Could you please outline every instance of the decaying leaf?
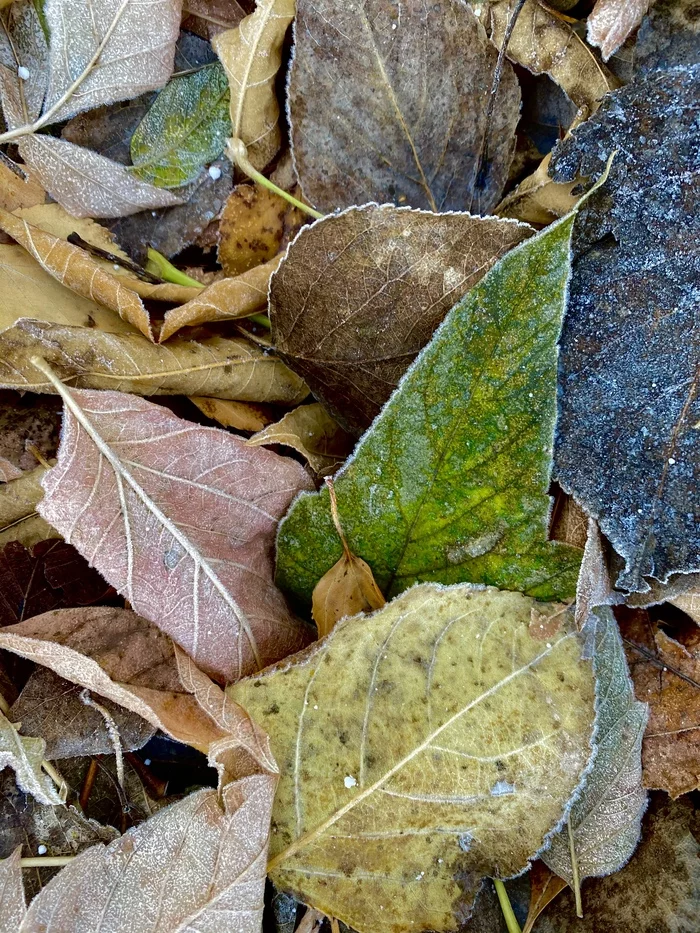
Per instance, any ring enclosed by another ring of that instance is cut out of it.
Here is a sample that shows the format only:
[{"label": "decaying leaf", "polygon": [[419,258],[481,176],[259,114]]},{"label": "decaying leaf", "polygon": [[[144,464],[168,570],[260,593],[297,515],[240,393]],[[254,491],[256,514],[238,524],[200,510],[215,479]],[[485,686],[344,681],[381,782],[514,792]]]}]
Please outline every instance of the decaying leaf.
[{"label": "decaying leaf", "polygon": [[190,396],[189,400],[204,414],[224,427],[256,433],[275,421],[276,416],[274,408],[268,405],[197,396]]},{"label": "decaying leaf", "polygon": [[528,626],[533,599],[493,589],[465,586],[445,589],[428,584],[410,590],[373,615],[339,622],[328,637],[297,659],[232,686],[228,691],[268,733],[282,775],[274,808],[269,869],[276,884],[363,933],[407,929],[453,930],[468,915],[484,874],[507,877],[522,870],[560,820],[589,757],[593,717],[593,680],[590,665],[582,660],[578,635],[561,631],[546,645],[530,637]]},{"label": "decaying leaf", "polygon": [[604,60],[607,61],[612,55],[627,39],[641,23],[651,4],[652,0],[596,0],[595,7],[587,19],[587,39],[590,44],[600,48]]},{"label": "decaying leaf", "polygon": [[92,150],[113,161],[127,166],[130,162],[130,140],[134,131],[147,112],[155,97],[154,92],[147,92],[135,98],[96,108],[85,113],[81,113],[72,118],[61,131],[61,137],[69,142]]},{"label": "decaying leaf", "polygon": [[519,113],[520,94],[516,77],[507,61],[492,101],[491,93],[497,54],[469,5],[459,0],[443,0],[427,5],[416,0],[396,6],[377,0],[299,0],[295,30],[295,54],[290,73],[288,100],[295,162],[304,197],[324,213],[369,201],[392,202],[435,211],[467,210],[486,214],[498,201],[507,178],[514,147],[514,133]]},{"label": "decaying leaf", "polygon": [[160,94],[136,129],[131,139],[132,174],[142,180],[163,188],[175,188],[193,181],[206,163],[213,161],[220,155],[231,132],[229,114],[229,89],[225,72],[219,63],[213,63],[188,74],[174,77]]},{"label": "decaying leaf", "polygon": [[128,929],[135,931],[157,927],[165,933],[188,930],[235,929],[241,933],[254,933],[261,928],[270,814],[276,781],[272,775],[254,775],[226,785],[219,796],[216,790],[200,790],[162,810],[106,847],[96,846],[84,851],[33,899],[19,933],[38,933],[49,928],[59,933],[100,933]]},{"label": "decaying leaf", "polygon": [[62,803],[62,799],[50,777],[42,769],[42,762],[45,758],[45,743],[42,739],[20,735],[15,726],[0,709],[0,770],[9,767],[15,772],[17,782],[22,790],[36,798],[39,802],[49,805],[57,805]]},{"label": "decaying leaf", "polygon": [[[548,599],[573,596],[580,555],[578,549],[546,539],[550,502],[548,493],[556,404],[556,347],[565,304],[569,266],[569,245],[574,214],[509,252],[449,314],[335,480],[340,519],[351,550],[369,563],[379,587],[388,597],[420,581],[487,583]],[[343,553],[330,515],[328,493],[300,496],[281,525],[278,537],[277,577],[283,588],[308,601],[318,580]]]},{"label": "decaying leaf", "polygon": [[219,229],[218,260],[228,276],[235,276],[275,257],[279,251],[287,227],[300,226],[304,219],[302,212],[290,205],[276,194],[258,185],[238,185],[228,198],[221,215]]},{"label": "decaying leaf", "polygon": [[570,835],[572,835],[579,878],[612,874],[625,865],[634,852],[640,837],[642,817],[646,808],[647,796],[642,784],[642,738],[648,718],[648,707],[635,699],[634,688],[628,672],[623,644],[611,609],[599,608],[590,615],[585,631],[588,642],[587,653],[592,655],[596,682],[597,710],[596,753],[591,770],[586,776],[582,792],[574,803],[569,816],[570,831],[565,827],[553,838],[548,849],[540,855],[542,860],[570,885],[574,884]]},{"label": "decaying leaf", "polygon": [[266,354],[244,339],[213,336],[199,340],[176,338],[159,347],[138,334],[115,334],[78,327],[69,327],[22,319],[15,326],[0,332],[0,386],[37,392],[56,392],[54,385],[30,361],[38,352],[54,368],[61,379],[81,388],[112,389],[147,396],[209,393],[219,397],[258,402],[298,403],[309,393],[305,383],[274,355]]},{"label": "decaying leaf", "polygon": [[444,215],[383,205],[354,207],[303,228],[270,283],[270,314],[274,346],[291,367],[300,373],[338,421],[353,433],[361,434],[375,418],[404,373],[451,307],[510,249],[533,233],[531,228],[513,222],[454,213]]},{"label": "decaying leaf", "polygon": [[136,609],[167,632],[206,671],[228,682],[302,647],[306,633],[289,611],[271,576],[276,524],[298,491],[313,486],[301,464],[261,448],[247,447],[243,440],[222,430],[196,426],[143,399],[119,393],[68,389],[56,382],[66,406],[57,466],[44,479],[45,496],[38,509]]},{"label": "decaying leaf", "polygon": [[20,862],[21,854],[21,847],[18,847],[9,857],[0,861],[0,933],[16,933],[26,913],[25,895]]},{"label": "decaying leaf", "polygon": [[698,904],[700,900],[700,827],[691,803],[680,801],[673,802],[658,794],[644,819],[641,844],[631,862],[617,874],[601,879],[592,879],[582,886],[583,919],[577,918],[571,892],[565,891],[541,914],[535,927],[535,933],[641,933],[691,933],[697,926]]},{"label": "decaying leaf", "polygon": [[646,590],[645,575],[665,582],[673,571],[688,573],[700,569],[700,526],[696,520],[700,471],[698,369],[700,330],[697,325],[696,291],[700,260],[695,244],[699,228],[698,196],[688,181],[700,170],[697,121],[697,90],[700,67],[651,74],[608,97],[599,111],[562,144],[552,161],[555,179],[569,180],[579,173],[590,177],[601,169],[607,154],[618,150],[606,184],[594,193],[582,212],[562,342],[560,369],[561,388],[556,455],[557,479],[599,522],[601,529],[626,563],[616,583],[627,590]]},{"label": "decaying leaf", "polygon": [[700,787],[700,631],[685,632],[681,643],[652,624],[646,612],[617,610],[620,615],[620,624],[637,697],[649,704],[650,716],[644,739],[642,755],[645,786],[664,790],[675,797]]},{"label": "decaying leaf", "polygon": [[530,880],[530,899],[527,919],[523,929],[523,933],[530,933],[538,917],[551,901],[567,886],[566,882],[555,874],[540,860],[536,860],[532,865],[528,876]]},{"label": "decaying leaf", "polygon": [[196,297],[179,307],[169,310],[166,314],[160,334],[160,342],[166,340],[183,327],[204,323],[245,317],[265,307],[267,300],[267,291],[272,273],[277,269],[281,257],[278,257],[234,278],[226,278],[214,282],[206,288]]},{"label": "decaying leaf", "polygon": [[27,471],[20,477],[0,486],[0,546],[16,540],[28,547],[55,535],[55,532],[48,523],[37,514],[37,506],[43,495],[41,480],[46,471],[40,466],[31,471]]},{"label": "decaying leaf", "polygon": [[278,422],[265,427],[247,441],[250,446],[279,444],[291,447],[306,458],[312,469],[320,476],[335,472],[349,456],[354,446],[354,439],[338,425],[328,414],[319,402],[301,406],[288,413]]},{"label": "decaying leaf", "polygon": [[212,44],[226,71],[231,91],[230,112],[233,138],[241,139],[247,147],[247,156],[255,168],[262,169],[277,154],[281,141],[281,133],[278,122],[279,110],[274,84],[282,61],[282,48],[286,32],[295,15],[295,0],[259,0],[255,12],[244,18],[236,28],[220,33],[214,37]]},{"label": "decaying leaf", "polygon": [[149,315],[140,298],[115,277],[104,271],[92,257],[83,250],[41,229],[14,215],[0,209],[0,227],[28,251],[43,269],[65,286],[83,297],[109,308],[135,327],[148,338],[152,337]]}]

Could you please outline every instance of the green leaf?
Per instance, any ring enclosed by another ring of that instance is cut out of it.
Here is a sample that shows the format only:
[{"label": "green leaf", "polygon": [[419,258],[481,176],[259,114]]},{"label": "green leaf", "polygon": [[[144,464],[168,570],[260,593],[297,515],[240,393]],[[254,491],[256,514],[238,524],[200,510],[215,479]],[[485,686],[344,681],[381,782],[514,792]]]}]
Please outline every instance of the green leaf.
[{"label": "green leaf", "polygon": [[132,173],[142,180],[164,188],[180,187],[196,178],[202,167],[220,154],[231,131],[228,82],[223,68],[218,62],[206,66],[191,74],[173,78],[159,95],[135,131],[131,141]]},{"label": "green leaf", "polygon": [[[573,596],[581,550],[546,538],[551,499],[548,495],[556,408],[557,344],[566,298],[573,213],[508,253],[452,310],[361,441],[354,456],[339,473],[335,482],[340,518],[350,549],[370,565],[378,585],[388,595],[396,595],[418,581],[485,583],[547,599]],[[308,603],[316,583],[340,557],[342,548],[331,519],[328,491],[299,497],[280,527],[278,542],[278,584]]]},{"label": "green leaf", "polygon": [[535,600],[519,594],[472,586],[441,587],[429,584],[415,587],[369,617],[357,616],[340,622],[327,637],[304,652],[228,688],[227,695],[243,706],[267,733],[281,774],[273,811],[268,869],[276,885],[363,933],[454,930],[467,919],[484,876],[509,877],[522,871],[562,820],[591,755],[594,714],[593,666],[582,659],[583,639],[566,626],[546,641],[535,638],[530,623]]}]

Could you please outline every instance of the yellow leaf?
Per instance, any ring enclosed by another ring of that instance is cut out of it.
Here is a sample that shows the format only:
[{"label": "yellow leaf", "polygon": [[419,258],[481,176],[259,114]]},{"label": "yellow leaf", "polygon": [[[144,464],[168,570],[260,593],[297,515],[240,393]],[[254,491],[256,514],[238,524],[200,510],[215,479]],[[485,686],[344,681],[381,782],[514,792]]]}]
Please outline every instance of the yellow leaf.
[{"label": "yellow leaf", "polygon": [[238,27],[218,34],[211,42],[227,73],[231,92],[230,110],[232,126],[232,137],[242,139],[248,150],[248,158],[256,169],[263,169],[279,150],[281,137],[278,121],[279,107],[275,91],[275,80],[281,64],[282,48],[286,32],[295,15],[295,0],[259,0],[255,12],[244,18]]},{"label": "yellow leaf", "polygon": [[261,404],[198,396],[190,396],[189,400],[206,416],[224,426],[238,430],[255,432],[260,430],[275,420],[274,408]]},{"label": "yellow leaf", "polygon": [[265,428],[249,439],[247,443],[251,445],[282,444],[292,448],[305,457],[313,470],[318,474],[323,475],[333,472],[339,468],[354,448],[354,438],[340,427],[319,402],[308,405],[304,405],[286,414],[280,421]]}]

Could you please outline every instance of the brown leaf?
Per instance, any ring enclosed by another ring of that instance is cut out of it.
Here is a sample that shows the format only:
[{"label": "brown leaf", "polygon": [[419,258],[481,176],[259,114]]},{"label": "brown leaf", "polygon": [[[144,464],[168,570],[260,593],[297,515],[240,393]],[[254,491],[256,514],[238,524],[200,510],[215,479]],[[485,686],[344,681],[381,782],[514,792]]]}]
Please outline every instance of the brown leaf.
[{"label": "brown leaf", "polygon": [[23,475],[23,471],[15,466],[7,459],[0,457],[0,482],[5,483],[19,478]]},{"label": "brown leaf", "polygon": [[428,5],[414,0],[400,8],[375,0],[365,0],[349,5],[342,0],[299,0],[295,32],[295,54],[291,69],[288,100],[295,162],[304,196],[318,209],[326,212],[373,200],[441,211],[468,210],[486,214],[497,202],[505,184],[514,148],[514,133],[519,114],[520,94],[516,77],[507,61],[493,101],[490,96],[497,54],[469,5],[458,0],[442,0]]},{"label": "brown leaf", "polygon": [[140,298],[113,276],[103,270],[91,256],[78,247],[74,246],[7,212],[0,209],[0,227],[28,251],[43,269],[65,286],[83,297],[109,308],[138,329],[148,338],[152,339],[149,316]]},{"label": "brown leaf", "polygon": [[238,185],[226,201],[220,220],[219,232],[218,259],[227,276],[235,276],[275,257],[279,251],[287,227],[295,224],[298,229],[305,220],[303,213],[276,194],[260,186]]},{"label": "brown leaf", "polygon": [[40,481],[46,471],[44,467],[38,467],[33,470],[27,471],[19,478],[0,486],[0,548],[9,542],[18,541],[27,546],[31,546],[50,537],[55,537],[56,532],[36,511],[38,503],[44,495]]},{"label": "brown leaf", "polygon": [[573,497],[558,489],[550,525],[550,538],[584,549],[588,536],[588,517]]},{"label": "brown leaf", "polygon": [[313,486],[301,465],[264,449],[247,447],[241,439],[219,429],[196,426],[145,400],[115,392],[69,391],[57,382],[66,407],[57,467],[46,476],[40,513],[57,527],[138,611],[167,631],[204,670],[228,682],[302,647],[305,633],[290,613],[272,578],[274,538],[278,521],[298,492]]},{"label": "brown leaf", "polygon": [[641,23],[653,0],[596,0],[594,8],[587,20],[587,38],[589,43],[600,48],[604,62],[609,59]]},{"label": "brown leaf", "polygon": [[645,786],[664,790],[675,797],[700,787],[700,629],[682,633],[682,644],[655,627],[645,611],[619,609],[618,617],[637,698],[649,704],[650,715],[643,742],[642,755]]},{"label": "brown leaf", "polygon": [[319,402],[307,405],[303,405],[284,415],[280,421],[261,430],[247,441],[250,446],[281,444],[292,448],[305,457],[312,469],[321,476],[335,472],[349,456],[354,446],[354,438],[341,428]]},{"label": "brown leaf", "polygon": [[274,422],[277,416],[274,409],[268,405],[197,396],[190,396],[189,400],[205,415],[225,427],[243,431],[255,432],[262,430],[265,426]]},{"label": "brown leaf", "polygon": [[21,854],[21,846],[14,850],[10,856],[0,862],[0,933],[16,933],[26,913],[25,895],[20,862]]},{"label": "brown leaf", "polygon": [[38,353],[53,367],[61,379],[79,388],[110,389],[150,396],[206,393],[248,401],[296,404],[309,394],[305,382],[274,355],[265,353],[244,339],[213,336],[199,340],[176,338],[163,347],[152,343],[139,334],[113,334],[81,327],[70,327],[22,319],[15,326],[0,332],[0,385],[9,388],[56,393],[55,387],[30,361]]},{"label": "brown leaf", "polygon": [[361,434],[379,412],[413,359],[427,342],[447,312],[508,250],[532,234],[531,228],[513,222],[453,213],[441,215],[389,206],[366,205],[349,209],[303,228],[289,249],[270,285],[270,314],[274,344],[285,361],[305,378],[310,387],[341,425],[355,434]]},{"label": "brown leaf", "polygon": [[529,873],[530,885],[530,901],[527,919],[522,933],[530,933],[538,917],[547,906],[563,889],[567,887],[567,883],[556,875],[541,860],[536,860],[532,865]]},{"label": "brown leaf", "polygon": [[553,182],[549,175],[551,152],[542,161],[536,170],[522,181],[514,191],[510,192],[496,208],[495,212],[498,216],[510,218],[541,226],[545,226],[568,213],[575,205],[578,199],[572,193],[579,181],[563,183]]},{"label": "brown leaf", "polygon": [[281,257],[276,258],[234,278],[226,278],[215,282],[206,288],[196,297],[180,307],[169,310],[166,314],[160,334],[160,342],[166,340],[183,327],[204,323],[245,317],[265,307],[267,300],[267,293],[271,275],[278,267]]},{"label": "brown leaf", "polygon": [[246,1],[244,9],[236,0],[184,0],[182,28],[194,33],[209,41],[220,32],[237,26],[249,10],[250,3]]}]

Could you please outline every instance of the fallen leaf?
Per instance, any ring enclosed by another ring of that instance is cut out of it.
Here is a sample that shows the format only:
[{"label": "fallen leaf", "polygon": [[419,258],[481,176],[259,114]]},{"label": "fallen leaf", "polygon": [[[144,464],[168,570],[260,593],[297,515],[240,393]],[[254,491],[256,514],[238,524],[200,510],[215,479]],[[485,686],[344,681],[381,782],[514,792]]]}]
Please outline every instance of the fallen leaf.
[{"label": "fallen leaf", "polygon": [[214,282],[202,291],[199,295],[180,307],[169,310],[166,314],[160,334],[160,342],[165,341],[183,327],[222,320],[228,320],[245,317],[265,307],[267,300],[267,292],[271,276],[277,267],[281,257],[277,257],[269,262],[256,267],[234,278],[225,278]]},{"label": "fallen leaf", "polygon": [[15,772],[17,782],[22,790],[36,798],[39,802],[49,805],[57,805],[62,803],[62,799],[50,777],[42,771],[42,763],[45,758],[45,743],[42,739],[20,735],[15,727],[0,709],[0,770],[9,767]]},{"label": "fallen leaf", "polygon": [[11,212],[19,208],[30,207],[44,202],[45,194],[43,188],[30,178],[23,178],[10,169],[4,162],[0,160],[0,207]]},{"label": "fallen leaf", "polygon": [[294,619],[273,582],[273,546],[277,522],[299,490],[312,488],[302,465],[263,449],[247,447],[241,439],[222,430],[194,425],[143,399],[118,393],[67,389],[58,382],[64,403],[64,421],[57,465],[44,479],[45,496],[38,509],[140,613],[159,625],[207,672],[228,682],[302,647],[306,639],[303,627]]},{"label": "fallen leaf", "polygon": [[44,494],[40,482],[45,472],[45,468],[40,466],[31,471],[27,471],[20,477],[0,486],[0,547],[15,540],[29,547],[49,537],[55,537],[56,533],[47,522],[37,514],[37,506]]},{"label": "fallen leaf", "polygon": [[0,861],[0,933],[16,933],[26,913],[25,895],[20,862],[21,854],[21,847],[18,847],[9,857]]},{"label": "fallen leaf", "polygon": [[295,31],[295,53],[290,72],[288,100],[295,163],[304,196],[317,209],[326,212],[370,201],[388,201],[436,211],[467,210],[485,214],[500,200],[514,150],[514,134],[519,115],[520,97],[518,82],[506,61],[494,98],[490,97],[497,54],[469,5],[458,0],[440,0],[427,6],[413,1],[399,9],[376,0],[360,0],[351,4],[338,0],[299,0]]},{"label": "fallen leaf", "polygon": [[[616,585],[629,590],[645,590],[647,574],[665,583],[671,573],[699,571],[700,536],[695,514],[700,466],[695,425],[700,418],[700,400],[697,396],[698,332],[694,291],[700,265],[693,241],[699,226],[692,209],[694,194],[687,182],[700,165],[696,119],[696,92],[700,67],[656,74],[636,81],[609,97],[598,112],[563,142],[552,162],[555,179],[569,180],[579,173],[590,177],[602,168],[606,156],[617,149],[608,179],[582,209],[561,347],[558,432],[555,456],[558,482],[593,516],[625,564]],[[647,151],[650,139],[663,139],[650,160]]]},{"label": "fallen leaf", "polygon": [[452,306],[474,286],[495,262],[517,244],[533,234],[529,227],[511,222],[454,213],[443,215],[382,205],[354,207],[303,228],[291,246],[270,284],[270,315],[274,346],[290,366],[304,376],[314,393],[345,428],[359,435],[371,424],[405,372]]},{"label": "fallen leaf", "polygon": [[305,218],[302,212],[290,205],[276,194],[258,185],[238,185],[230,195],[222,211],[219,228],[218,259],[227,276],[235,276],[275,257],[279,251],[288,225],[300,227]]},{"label": "fallen leaf", "polygon": [[535,171],[524,179],[521,183],[500,202],[494,212],[500,217],[510,218],[538,226],[546,226],[567,213],[574,207],[577,199],[573,192],[577,188],[578,180],[565,184],[552,181],[549,175],[551,152],[543,160]]},{"label": "fallen leaf", "polygon": [[529,875],[531,890],[528,914],[522,933],[530,933],[538,917],[547,906],[567,885],[565,881],[556,875],[541,860],[537,860],[532,864]]},{"label": "fallen leaf", "polygon": [[249,10],[249,0],[244,0],[244,7],[235,0],[183,0],[183,18],[182,27],[208,40],[212,39],[220,32],[237,26]]},{"label": "fallen leaf", "polygon": [[21,137],[18,146],[21,156],[31,169],[33,175],[56,201],[77,217],[119,217],[139,211],[181,204],[181,199],[171,192],[142,182],[129,173],[126,167],[88,150],[61,139],[46,135]]},{"label": "fallen leaf", "polygon": [[279,109],[275,89],[275,81],[282,62],[282,48],[287,29],[295,16],[295,0],[259,0],[254,13],[244,18],[236,28],[218,34],[212,39],[212,44],[226,71],[231,90],[230,111],[233,138],[241,139],[247,147],[248,158],[255,168],[263,169],[276,154],[281,144],[281,132],[279,126]]},{"label": "fallen leaf", "polygon": [[[8,70],[0,80],[0,88],[4,85],[3,108],[12,107],[6,96],[8,89],[5,82],[9,80],[14,83],[19,105],[19,116],[23,123],[35,120],[41,110],[47,88],[47,75],[46,71],[48,51],[46,41],[36,9],[32,2],[15,2],[0,15],[0,64],[5,66]],[[24,69],[22,73],[28,72],[28,80],[22,80],[18,73],[20,68]]]},{"label": "fallen leaf", "polygon": [[59,399],[27,393],[22,394],[11,391],[0,390],[0,454],[24,472],[35,469],[37,465],[36,452],[46,460],[51,460],[54,456],[58,446],[61,418],[61,404]]},{"label": "fallen leaf", "polygon": [[[0,552],[0,626],[6,626],[59,607],[92,604],[105,598],[113,591],[103,579],[74,548],[55,536],[56,532],[51,528],[52,537],[36,543],[31,551],[16,540],[5,545]],[[37,484],[45,472],[42,467],[37,479]]]},{"label": "fallen leaf", "polygon": [[641,844],[631,862],[618,873],[605,878],[591,880],[582,887],[583,919],[576,918],[572,892],[566,891],[539,917],[534,933],[601,933],[613,930],[617,933],[689,933],[697,927],[697,907],[700,896],[700,847],[697,840],[700,828],[691,803],[672,802],[658,794],[645,817]]},{"label": "fallen leaf", "polygon": [[22,475],[23,471],[15,466],[9,461],[0,457],[0,482],[5,483],[20,478]]},{"label": "fallen leaf", "polygon": [[81,296],[109,308],[148,337],[152,338],[149,315],[140,298],[115,277],[104,271],[92,257],[83,250],[30,224],[25,220],[0,209],[0,227],[28,251],[43,269],[65,286]]},{"label": "fallen leaf", "polygon": [[688,615],[700,626],[700,592],[694,591],[676,597],[668,601]]},{"label": "fallen leaf", "polygon": [[[335,478],[340,519],[351,550],[370,565],[380,589],[389,597],[420,581],[489,583],[549,600],[573,595],[581,552],[567,545],[546,540],[550,505],[548,491],[556,405],[556,347],[566,299],[573,214],[508,253],[450,313],[356,449],[353,457]],[[307,602],[319,578],[340,558],[342,551],[331,517],[327,492],[299,497],[281,525],[278,537],[277,575],[281,586]]]},{"label": "fallen leaf", "polygon": [[71,119],[61,131],[61,138],[77,146],[85,147],[115,162],[125,165],[131,164],[130,141],[134,131],[149,109],[155,97],[154,92],[147,92],[135,98],[96,108],[85,113],[80,113]]},{"label": "fallen leaf", "polygon": [[265,426],[274,422],[277,417],[272,407],[262,404],[196,396],[190,396],[189,400],[204,414],[209,418],[216,421],[224,427],[253,432],[262,430]]},{"label": "fallen leaf", "polygon": [[229,89],[225,72],[219,63],[213,63],[188,74],[174,77],[161,92],[136,129],[131,139],[132,174],[138,178],[162,188],[177,188],[195,179],[205,165],[220,156],[231,131],[229,115]]},{"label": "fallen leaf", "polygon": [[322,476],[336,471],[349,456],[354,446],[354,439],[337,424],[326,412],[322,405],[317,402],[307,405],[303,405],[284,415],[280,421],[265,427],[247,441],[250,446],[281,444],[293,448],[304,457],[315,472]]},{"label": "fallen leaf", "polygon": [[[21,722],[23,733],[39,736],[45,743],[44,756],[51,761],[82,756],[111,754],[115,751],[113,741],[102,714],[98,710],[82,701],[83,688],[68,682],[48,669],[39,667],[33,672],[11,708],[9,716],[15,722]],[[128,752],[142,747],[155,734],[156,728],[139,716],[104,698],[100,698],[100,703],[108,712],[116,729],[122,750]]]},{"label": "fallen leaf", "polygon": [[642,759],[645,786],[664,790],[675,798],[700,786],[700,747],[698,743],[700,732],[700,632],[686,633],[682,643],[670,637],[651,623],[646,612],[639,610],[618,610],[621,629],[637,697],[649,704],[650,716],[643,742]]},{"label": "fallen leaf", "polygon": [[587,18],[587,37],[589,44],[600,48],[603,58],[606,62],[638,27],[650,7],[652,0],[596,0],[594,8]]},{"label": "fallen leaf", "polygon": [[647,795],[642,785],[642,738],[648,718],[648,707],[635,699],[635,692],[628,672],[623,644],[611,609],[599,608],[590,615],[584,630],[587,640],[586,656],[592,655],[596,684],[597,727],[595,739],[596,752],[591,769],[585,777],[582,791],[574,802],[566,825],[552,838],[550,846],[540,856],[550,869],[572,886],[575,882],[571,851],[573,845],[580,879],[613,874],[626,864],[636,849],[640,837],[642,817],[647,806]]},{"label": "fallen leaf", "polygon": [[244,339],[215,336],[205,337],[200,340],[176,338],[159,347],[138,334],[115,334],[79,327],[69,327],[21,319],[15,326],[0,332],[0,385],[6,388],[27,389],[36,392],[56,392],[56,388],[30,361],[38,353],[51,364],[61,379],[81,388],[109,389],[149,396],[205,393],[247,401],[296,404],[309,394],[305,382],[276,357],[265,353]]},{"label": "fallen leaf", "polygon": [[328,637],[295,659],[227,689],[267,732],[282,774],[274,808],[269,870],[275,884],[363,933],[407,929],[454,930],[457,920],[466,920],[484,875],[509,876],[522,871],[560,820],[589,757],[593,718],[593,683],[590,665],[582,662],[578,635],[561,631],[547,647],[531,638],[527,630],[533,599],[489,588],[424,585],[410,590],[373,615],[340,621]]},{"label": "fallen leaf", "polygon": [[697,0],[655,0],[640,27],[635,46],[635,67],[640,74],[656,70],[667,70],[679,65],[692,65],[697,63],[698,35],[700,31],[700,19],[697,14]]}]

